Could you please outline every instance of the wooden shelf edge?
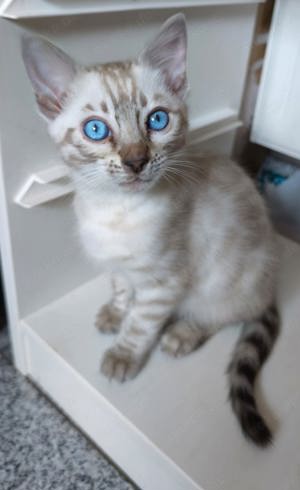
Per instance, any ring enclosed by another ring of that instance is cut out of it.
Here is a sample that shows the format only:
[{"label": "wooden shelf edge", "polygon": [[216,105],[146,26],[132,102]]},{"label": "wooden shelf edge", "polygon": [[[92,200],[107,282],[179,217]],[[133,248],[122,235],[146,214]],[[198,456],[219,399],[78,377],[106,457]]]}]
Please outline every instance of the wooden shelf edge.
[{"label": "wooden shelf edge", "polygon": [[[83,8],[69,6],[60,8],[57,5],[45,4],[39,1],[38,4],[32,6],[28,5],[24,9],[24,4],[18,0],[12,1],[9,0],[0,7],[0,17],[16,20],[20,19],[46,17],[54,17],[70,15],[80,15],[102,13],[110,13],[128,11],[169,9],[180,8],[203,7],[215,6],[238,5],[257,4],[266,2],[263,0],[189,0],[159,1],[161,2],[153,1],[135,2],[117,3],[109,2],[105,5],[101,6],[93,4],[87,5]],[[35,4],[34,0],[32,3]]]},{"label": "wooden shelf edge", "polygon": [[[200,487],[138,429],[80,374],[41,337],[30,326],[27,322],[21,321],[24,336],[28,370],[27,376],[70,417],[70,419],[136,483],[145,490],[173,490],[178,487],[184,490],[205,490]],[[146,460],[148,465],[143,464]]]}]

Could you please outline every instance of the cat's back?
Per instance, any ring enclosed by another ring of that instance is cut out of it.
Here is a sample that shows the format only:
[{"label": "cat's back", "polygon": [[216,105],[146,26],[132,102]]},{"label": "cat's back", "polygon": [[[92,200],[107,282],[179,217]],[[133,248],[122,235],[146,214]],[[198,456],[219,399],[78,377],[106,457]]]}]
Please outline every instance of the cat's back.
[{"label": "cat's back", "polygon": [[277,243],[264,201],[252,181],[243,169],[229,159],[220,158],[207,160],[204,167],[203,178],[195,194],[192,212],[190,231],[190,251],[192,262],[202,264],[201,269],[204,275],[210,275],[210,271],[218,269],[222,278],[232,275],[249,276],[249,270],[256,276],[263,274],[266,266],[270,272],[275,266],[277,251]]},{"label": "cat's back", "polygon": [[277,268],[277,241],[263,200],[256,189],[254,184],[244,171],[230,160],[220,159],[206,162],[206,172],[203,172],[203,178],[195,190],[189,237],[189,257],[190,269],[192,274],[193,292],[190,296],[189,308],[199,303],[208,304],[214,297],[214,308],[203,313],[203,321],[209,321],[215,319],[216,311],[220,311],[223,315],[226,311],[230,313],[239,311],[232,306],[236,301],[238,309],[241,304],[247,304],[247,299],[251,294],[252,300],[251,307],[246,316],[263,309],[273,293],[274,283],[274,278]]},{"label": "cat's back", "polygon": [[199,184],[195,192],[194,205],[193,209],[194,217],[194,223],[201,220],[201,228],[220,235],[222,230],[234,232],[235,230],[241,237],[245,233],[253,236],[262,234],[266,237],[273,234],[273,231],[265,203],[252,180],[241,167],[228,158],[218,157],[207,157],[201,164],[202,171],[199,175]]}]

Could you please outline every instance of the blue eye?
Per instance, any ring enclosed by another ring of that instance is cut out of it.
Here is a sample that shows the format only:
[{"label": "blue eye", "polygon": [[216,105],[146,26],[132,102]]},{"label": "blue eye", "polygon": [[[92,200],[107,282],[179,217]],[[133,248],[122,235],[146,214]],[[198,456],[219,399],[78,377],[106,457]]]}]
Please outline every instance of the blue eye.
[{"label": "blue eye", "polygon": [[105,139],[109,136],[110,132],[110,130],[106,123],[99,119],[90,119],[84,123],[83,128],[84,134],[90,139],[96,141],[100,141]]},{"label": "blue eye", "polygon": [[156,110],[149,115],[147,121],[147,125],[150,130],[156,131],[160,131],[162,130],[168,125],[169,121],[169,116],[167,112],[163,110]]}]

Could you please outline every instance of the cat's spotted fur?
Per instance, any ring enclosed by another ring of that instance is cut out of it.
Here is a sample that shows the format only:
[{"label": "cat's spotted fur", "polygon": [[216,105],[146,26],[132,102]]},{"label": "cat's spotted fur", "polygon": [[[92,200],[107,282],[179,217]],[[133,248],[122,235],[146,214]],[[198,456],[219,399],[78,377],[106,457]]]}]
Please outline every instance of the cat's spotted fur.
[{"label": "cat's spotted fur", "polygon": [[[274,235],[262,199],[245,173],[231,161],[220,158],[205,158],[185,147],[187,116],[184,100],[187,88],[185,69],[186,49],[186,31],[184,17],[180,14],[169,19],[156,38],[135,61],[112,63],[85,68],[79,67],[66,55],[45,41],[38,39],[25,39],[23,46],[24,59],[36,96],[40,110],[48,121],[49,132],[71,169],[76,188],[75,205],[82,243],[91,256],[105,264],[113,274],[114,295],[110,303],[102,308],[96,319],[97,327],[104,332],[116,332],[114,345],[103,357],[101,369],[105,376],[123,381],[136,375],[146,361],[154,345],[162,334],[161,343],[163,350],[175,357],[189,354],[221,328],[229,324],[243,322],[245,326],[229,366],[230,396],[233,408],[246,435],[259,445],[265,445],[271,440],[271,433],[258,411],[254,396],[254,382],[257,374],[272,348],[278,332],[278,319],[274,301],[274,290],[276,267],[276,248]],[[91,141],[83,132],[84,122],[92,117],[101,118],[110,128],[109,136],[102,142]],[[170,123],[161,131],[150,131],[146,124],[147,117],[156,108],[167,110]]]}]

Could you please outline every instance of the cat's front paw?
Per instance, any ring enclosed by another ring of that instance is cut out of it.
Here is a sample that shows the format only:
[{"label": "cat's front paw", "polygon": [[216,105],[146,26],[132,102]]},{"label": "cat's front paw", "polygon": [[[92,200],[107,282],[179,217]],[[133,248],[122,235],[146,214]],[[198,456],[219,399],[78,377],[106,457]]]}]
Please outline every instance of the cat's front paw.
[{"label": "cat's front paw", "polygon": [[186,339],[172,332],[164,334],[161,340],[161,349],[166,353],[174,357],[182,357],[187,355],[194,351],[195,347],[194,342],[190,339]]},{"label": "cat's front paw", "polygon": [[200,327],[196,329],[192,328],[189,324],[183,321],[179,321],[170,325],[166,333],[162,336],[161,341],[161,347],[163,351],[170,355],[174,357],[182,357],[187,355],[194,351],[198,347],[206,341],[208,337],[208,333]]},{"label": "cat's front paw", "polygon": [[101,308],[96,317],[95,322],[95,327],[103,333],[117,333],[120,329],[123,318],[123,312],[119,309],[114,306],[113,303],[108,303]]},{"label": "cat's front paw", "polygon": [[119,346],[115,346],[105,352],[101,365],[101,372],[110,380],[114,379],[122,383],[123,382],[133,378],[137,375],[140,370],[142,366],[141,360],[136,357],[132,352]]}]

